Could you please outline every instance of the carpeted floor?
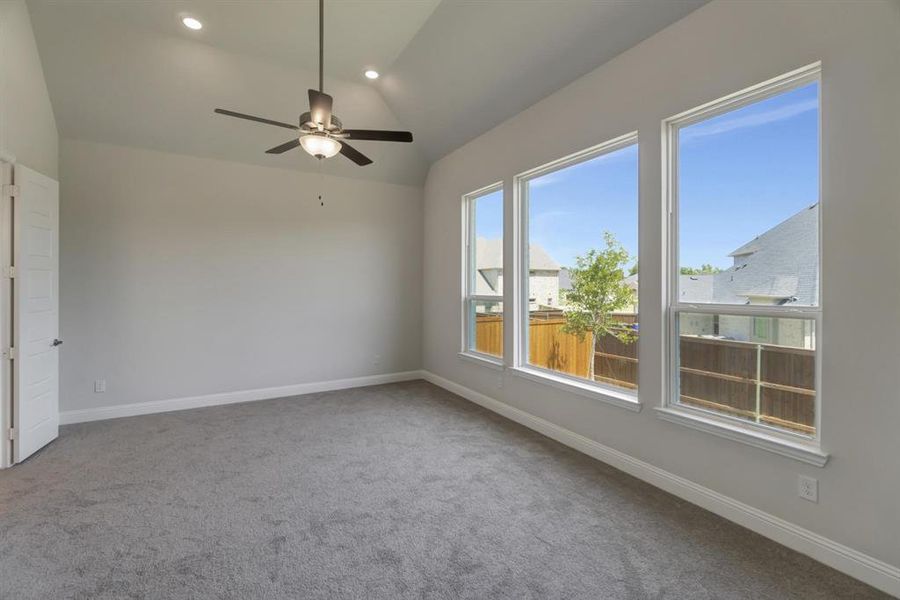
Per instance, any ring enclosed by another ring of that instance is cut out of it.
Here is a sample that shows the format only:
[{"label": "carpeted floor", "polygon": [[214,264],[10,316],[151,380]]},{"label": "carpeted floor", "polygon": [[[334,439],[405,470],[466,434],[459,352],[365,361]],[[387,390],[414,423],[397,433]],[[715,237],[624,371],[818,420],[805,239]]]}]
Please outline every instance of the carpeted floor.
[{"label": "carpeted floor", "polygon": [[0,599],[69,598],[479,598],[703,599],[708,598],[880,598],[885,596],[848,577],[504,419],[425,382],[411,382],[284,399],[67,426],[58,440],[20,466],[0,473]]}]

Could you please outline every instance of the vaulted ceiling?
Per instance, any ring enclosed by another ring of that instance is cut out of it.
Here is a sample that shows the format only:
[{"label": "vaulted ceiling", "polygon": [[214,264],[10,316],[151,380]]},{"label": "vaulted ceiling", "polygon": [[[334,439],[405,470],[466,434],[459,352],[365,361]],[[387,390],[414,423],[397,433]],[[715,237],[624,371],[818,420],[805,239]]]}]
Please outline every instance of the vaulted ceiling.
[{"label": "vaulted ceiling", "polygon": [[[317,170],[318,162],[301,151],[269,156],[263,151],[292,137],[289,131],[215,115],[211,109],[220,107],[294,123],[306,107],[306,89],[317,87],[317,1],[177,0],[158,2],[110,2],[106,0],[29,0],[28,4],[61,136],[276,167]],[[326,0],[325,90],[335,97],[335,112],[349,128],[411,129],[416,140],[413,144],[354,143],[376,162],[362,169],[340,157],[325,161],[321,169],[331,174],[421,185],[429,164],[699,7],[704,0]],[[179,20],[188,14],[204,22],[202,31],[187,30]],[[376,83],[363,78],[365,68],[376,68],[383,75]]]}]

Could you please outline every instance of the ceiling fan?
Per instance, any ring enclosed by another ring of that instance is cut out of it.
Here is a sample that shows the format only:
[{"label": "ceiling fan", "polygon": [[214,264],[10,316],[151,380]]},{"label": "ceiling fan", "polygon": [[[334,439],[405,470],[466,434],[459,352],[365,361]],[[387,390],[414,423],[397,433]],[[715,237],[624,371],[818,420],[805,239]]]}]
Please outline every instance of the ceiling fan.
[{"label": "ceiling fan", "polygon": [[386,141],[391,142],[412,142],[413,138],[411,132],[358,129],[344,129],[340,120],[332,113],[333,97],[323,92],[324,72],[324,0],[319,0],[319,90],[308,89],[310,111],[300,115],[298,125],[291,124],[219,108],[214,109],[215,113],[295,130],[301,133],[298,137],[265,152],[271,154],[280,154],[300,146],[309,154],[319,159],[332,157],[340,153],[361,167],[370,164],[372,160],[348,144],[345,140]]}]

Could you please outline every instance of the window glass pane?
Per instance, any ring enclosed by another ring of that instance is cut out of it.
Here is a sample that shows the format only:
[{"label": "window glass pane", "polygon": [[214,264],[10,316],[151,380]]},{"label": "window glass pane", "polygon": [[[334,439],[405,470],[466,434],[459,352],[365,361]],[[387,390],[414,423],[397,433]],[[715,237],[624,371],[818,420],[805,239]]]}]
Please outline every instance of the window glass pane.
[{"label": "window glass pane", "polygon": [[473,301],[470,304],[470,322],[473,328],[469,337],[473,345],[471,349],[480,353],[503,357],[503,308],[502,301],[493,302]]},{"label": "window glass pane", "polygon": [[717,314],[682,313],[678,315],[679,350],[679,403],[789,431],[810,435],[815,435],[815,322],[811,319],[779,317],[757,317]]},{"label": "window glass pane", "polygon": [[637,387],[638,146],[634,144],[523,182],[528,205],[527,289],[529,310],[529,323],[527,335],[529,364],[603,384],[632,389]]},{"label": "window glass pane", "polygon": [[498,190],[472,200],[474,207],[473,213],[474,223],[471,230],[474,235],[474,279],[470,293],[476,295],[503,296],[503,197],[502,190]]},{"label": "window glass pane", "polygon": [[[465,331],[465,350],[501,357],[503,352],[503,315],[502,306],[503,284],[503,195],[502,188],[479,196],[467,198],[466,203],[466,230],[468,235],[466,264]],[[485,300],[485,297],[497,299]]]},{"label": "window glass pane", "polygon": [[680,302],[804,306],[818,306],[819,250],[818,246],[819,190],[819,82],[815,82],[678,129],[678,173],[679,255],[678,298]]}]

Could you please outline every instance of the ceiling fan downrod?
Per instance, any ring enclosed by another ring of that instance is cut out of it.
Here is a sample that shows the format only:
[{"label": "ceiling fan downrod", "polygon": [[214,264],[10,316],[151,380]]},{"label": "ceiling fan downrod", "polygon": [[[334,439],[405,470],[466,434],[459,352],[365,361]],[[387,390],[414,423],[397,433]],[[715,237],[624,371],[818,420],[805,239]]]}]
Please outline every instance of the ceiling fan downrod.
[{"label": "ceiling fan downrod", "polygon": [[345,129],[340,121],[332,112],[333,98],[324,92],[324,0],[319,0],[319,90],[308,89],[309,103],[309,111],[301,115],[298,125],[291,124],[224,109],[216,108],[214,113],[294,130],[298,137],[265,151],[270,154],[280,154],[299,147],[317,159],[329,158],[339,153],[360,167],[371,164],[372,160],[350,145],[346,140],[358,140],[408,143],[413,141],[412,133],[407,131],[395,131],[356,129]]},{"label": "ceiling fan downrod", "polygon": [[319,0],[319,91],[324,93],[324,0]]}]

